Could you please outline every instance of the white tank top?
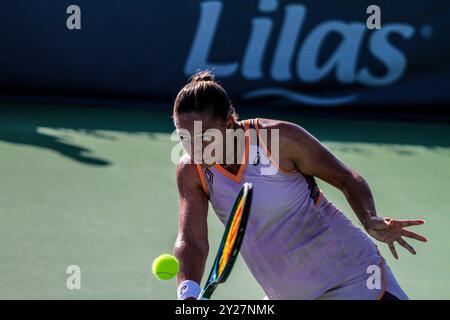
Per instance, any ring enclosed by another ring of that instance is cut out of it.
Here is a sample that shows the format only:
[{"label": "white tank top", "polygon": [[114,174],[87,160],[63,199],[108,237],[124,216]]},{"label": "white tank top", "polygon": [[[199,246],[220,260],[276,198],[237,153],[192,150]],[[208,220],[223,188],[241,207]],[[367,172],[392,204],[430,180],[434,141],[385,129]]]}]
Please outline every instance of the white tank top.
[{"label": "white tank top", "polygon": [[[370,237],[353,225],[349,219],[326,198],[316,184],[314,178],[304,175],[298,171],[287,172],[280,169],[271,156],[264,142],[259,136],[258,119],[244,121],[246,130],[245,161],[235,176],[218,164],[208,169],[200,165],[196,165],[203,187],[215,212],[220,220],[225,225],[235,199],[244,182],[251,182],[253,186],[253,199],[245,237],[241,249],[241,253],[247,265],[269,299],[373,299],[380,298],[386,290],[399,298],[407,299]],[[370,289],[366,282],[373,272],[374,265],[380,272],[379,281],[373,279]],[[262,174],[263,170],[275,172],[271,175]]]}]

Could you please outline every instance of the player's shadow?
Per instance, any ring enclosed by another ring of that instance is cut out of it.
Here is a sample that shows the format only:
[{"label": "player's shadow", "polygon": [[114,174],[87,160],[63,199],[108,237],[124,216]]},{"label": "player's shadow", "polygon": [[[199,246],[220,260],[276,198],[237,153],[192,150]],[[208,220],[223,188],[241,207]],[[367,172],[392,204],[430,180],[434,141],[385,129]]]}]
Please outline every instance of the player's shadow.
[{"label": "player's shadow", "polygon": [[[98,166],[107,166],[112,165],[112,161],[99,154],[95,150],[71,141],[65,131],[68,130],[95,138],[113,141],[115,137],[107,131],[123,132],[130,134],[146,135],[150,139],[154,138],[154,132],[171,132],[173,128],[170,113],[162,112],[154,112],[150,109],[132,107],[128,108],[86,107],[27,105],[0,105],[0,141],[21,145],[27,145],[51,150],[63,156],[87,165]],[[46,132],[41,128],[55,130],[56,134]]]},{"label": "player's shadow", "polygon": [[42,148],[52,150],[63,156],[67,157],[85,164],[99,166],[106,166],[111,164],[109,160],[102,159],[93,155],[93,151],[87,148],[74,145],[62,138],[57,137],[39,132],[36,127],[36,130],[24,132],[19,134],[10,132],[7,133],[0,131],[0,140],[6,141],[14,144],[31,145]]}]

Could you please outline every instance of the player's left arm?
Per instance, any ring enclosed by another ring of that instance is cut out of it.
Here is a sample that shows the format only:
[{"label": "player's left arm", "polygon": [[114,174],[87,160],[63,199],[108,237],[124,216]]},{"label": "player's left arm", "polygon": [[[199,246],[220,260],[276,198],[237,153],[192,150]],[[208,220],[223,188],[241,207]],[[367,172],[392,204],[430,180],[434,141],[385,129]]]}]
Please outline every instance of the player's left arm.
[{"label": "player's left arm", "polygon": [[368,184],[364,178],[356,171],[347,166],[338,159],[323,145],[314,137],[305,130],[299,126],[288,122],[278,122],[277,126],[280,130],[280,150],[281,157],[288,161],[285,165],[289,166],[289,161],[294,165],[296,169],[306,175],[314,176],[332,185],[342,191],[351,207],[366,230],[369,234],[378,240],[387,243],[394,257],[398,260],[398,256],[394,244],[395,241],[413,254],[416,254],[414,248],[401,237],[412,238],[424,242],[428,241],[425,237],[410,231],[403,229],[406,227],[423,224],[424,220],[397,220],[390,218],[377,217],[374,200],[372,193]]}]

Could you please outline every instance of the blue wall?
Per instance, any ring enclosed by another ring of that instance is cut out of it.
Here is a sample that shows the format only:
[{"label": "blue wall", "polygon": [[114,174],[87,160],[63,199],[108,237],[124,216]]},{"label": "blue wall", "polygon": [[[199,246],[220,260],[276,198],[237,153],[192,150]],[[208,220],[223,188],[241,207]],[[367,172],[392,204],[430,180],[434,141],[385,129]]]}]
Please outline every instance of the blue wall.
[{"label": "blue wall", "polygon": [[[212,68],[235,101],[272,103],[278,106],[293,104],[300,107],[306,105],[317,107],[359,105],[357,106],[421,104],[443,106],[450,101],[450,11],[448,1],[309,1],[243,0],[201,1],[188,0],[166,1],[81,0],[75,1],[55,0],[23,1],[2,2],[0,12],[0,94],[60,96],[69,97],[143,99],[172,99],[193,71],[199,68]],[[381,30],[368,30],[365,25],[367,6],[375,3],[381,7]],[[81,30],[69,30],[66,26],[66,7],[76,3],[81,9]]]}]

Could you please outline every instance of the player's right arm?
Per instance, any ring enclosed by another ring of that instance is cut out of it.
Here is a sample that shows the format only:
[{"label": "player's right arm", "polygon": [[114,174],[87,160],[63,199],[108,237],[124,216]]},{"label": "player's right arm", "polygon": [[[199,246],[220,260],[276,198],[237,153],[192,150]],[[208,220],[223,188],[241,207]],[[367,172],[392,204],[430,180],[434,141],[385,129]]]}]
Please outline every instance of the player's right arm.
[{"label": "player's right arm", "polygon": [[174,253],[180,264],[180,268],[177,277],[178,284],[186,280],[191,280],[200,284],[204,271],[209,249],[208,239],[207,224],[208,199],[202,188],[201,182],[195,165],[181,162],[177,167],[176,176],[177,184],[179,195],[179,222],[178,235],[174,247]]}]

